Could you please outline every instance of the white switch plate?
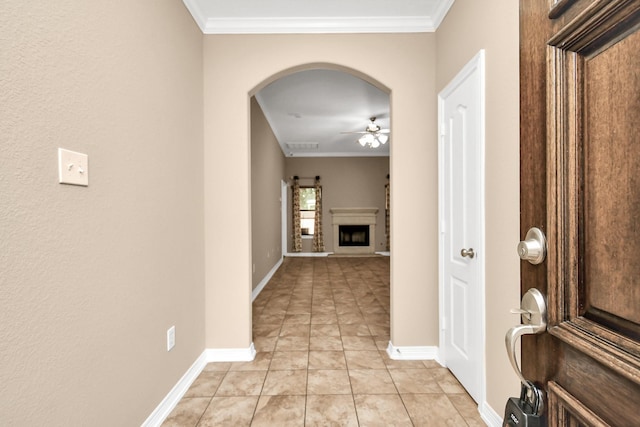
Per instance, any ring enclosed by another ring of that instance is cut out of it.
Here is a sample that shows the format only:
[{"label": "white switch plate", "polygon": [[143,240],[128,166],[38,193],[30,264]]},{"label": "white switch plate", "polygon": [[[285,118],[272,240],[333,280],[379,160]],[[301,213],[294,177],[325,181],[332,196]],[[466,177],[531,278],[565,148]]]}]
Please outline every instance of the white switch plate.
[{"label": "white switch plate", "polygon": [[175,345],[175,326],[171,326],[167,331],[167,351],[170,351]]},{"label": "white switch plate", "polygon": [[88,177],[89,173],[88,168],[88,155],[68,150],[62,148],[58,148],[59,183],[83,186],[88,186]]}]

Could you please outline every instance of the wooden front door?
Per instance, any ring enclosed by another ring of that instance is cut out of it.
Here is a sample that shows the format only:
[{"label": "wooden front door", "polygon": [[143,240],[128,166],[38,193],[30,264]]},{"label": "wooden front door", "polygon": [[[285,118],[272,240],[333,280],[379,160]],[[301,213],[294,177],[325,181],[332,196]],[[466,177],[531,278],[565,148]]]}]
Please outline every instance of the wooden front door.
[{"label": "wooden front door", "polygon": [[547,296],[548,332],[537,336],[524,336],[522,342],[523,375],[545,390],[545,413],[549,426],[578,426],[587,425],[640,426],[640,252],[635,248],[640,239],[640,30],[640,0],[520,0],[521,88],[521,239],[530,227],[537,226],[546,233],[548,248],[547,260],[538,266],[522,261],[522,293],[535,286]]}]

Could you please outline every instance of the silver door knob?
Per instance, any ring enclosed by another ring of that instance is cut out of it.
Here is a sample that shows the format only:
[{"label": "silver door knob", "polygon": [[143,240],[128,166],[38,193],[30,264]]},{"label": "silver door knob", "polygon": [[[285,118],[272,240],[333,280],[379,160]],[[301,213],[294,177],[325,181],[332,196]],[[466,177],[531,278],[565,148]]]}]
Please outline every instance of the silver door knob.
[{"label": "silver door knob", "polygon": [[546,239],[544,234],[540,229],[533,227],[528,231],[524,241],[520,241],[517,248],[518,254],[521,259],[529,262],[535,265],[542,263],[544,261],[546,254]]},{"label": "silver door knob", "polygon": [[474,249],[472,248],[466,249],[462,248],[460,252],[461,256],[464,257],[474,258],[475,254]]}]

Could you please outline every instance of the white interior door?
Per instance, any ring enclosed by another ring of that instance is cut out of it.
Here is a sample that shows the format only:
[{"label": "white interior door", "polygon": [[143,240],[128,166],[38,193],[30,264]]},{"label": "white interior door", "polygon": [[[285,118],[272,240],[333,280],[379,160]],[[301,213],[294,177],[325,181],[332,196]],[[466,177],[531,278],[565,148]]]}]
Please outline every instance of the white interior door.
[{"label": "white interior door", "polygon": [[484,52],[480,51],[439,95],[439,148],[440,242],[440,342],[441,360],[458,379],[478,404],[482,403],[485,397],[484,374],[484,167]]}]

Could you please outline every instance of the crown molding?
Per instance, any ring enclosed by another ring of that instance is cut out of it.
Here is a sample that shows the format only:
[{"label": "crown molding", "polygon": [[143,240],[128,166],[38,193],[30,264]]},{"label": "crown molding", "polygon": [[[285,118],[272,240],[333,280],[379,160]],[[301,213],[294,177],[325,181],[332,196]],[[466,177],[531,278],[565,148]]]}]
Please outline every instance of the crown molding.
[{"label": "crown molding", "polygon": [[239,18],[207,18],[202,20],[205,25],[200,27],[204,34],[317,34],[340,33],[410,33],[433,32],[436,28],[431,17],[426,16],[416,17],[371,17],[363,16],[361,17],[279,17],[267,18],[261,17]]},{"label": "crown molding", "polygon": [[455,0],[445,0],[439,3],[437,10],[430,16],[361,16],[345,17],[341,16],[329,17],[232,17],[212,17],[205,14],[199,4],[198,0],[182,0],[199,27],[204,34],[316,34],[339,33],[413,33],[434,32],[443,20],[454,1]]},{"label": "crown molding", "polygon": [[[331,152],[296,152],[285,154],[285,157],[289,158],[312,157],[390,157],[390,153],[387,151],[378,151],[374,147],[365,151],[353,151]],[[283,150],[283,154],[288,152]]]},{"label": "crown molding", "polygon": [[437,30],[440,25],[444,19],[446,15],[452,6],[455,0],[445,0],[440,2],[438,7],[432,16],[432,21],[434,29],[433,31]]},{"label": "crown molding", "polygon": [[204,28],[206,27],[206,20],[207,22],[206,16],[199,6],[198,0],[182,0],[188,11],[189,11],[199,28],[204,32]]}]

